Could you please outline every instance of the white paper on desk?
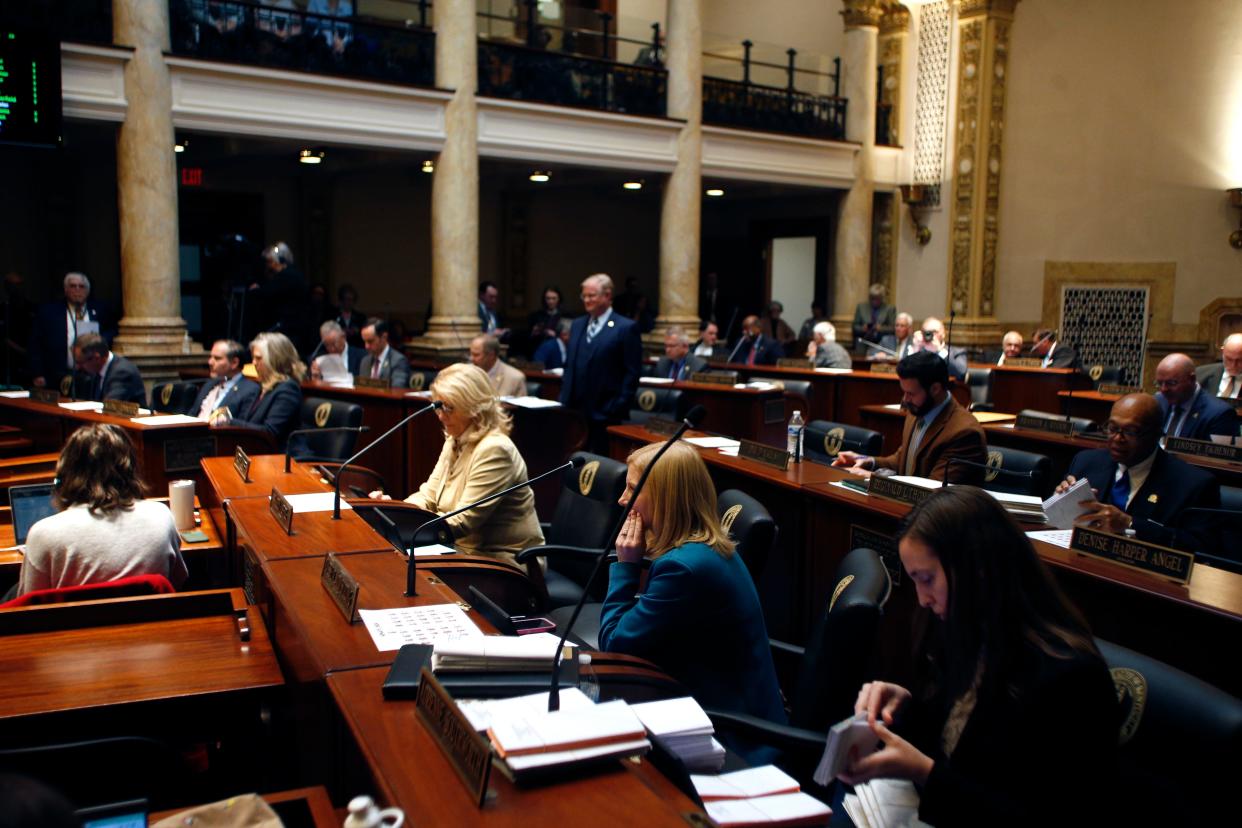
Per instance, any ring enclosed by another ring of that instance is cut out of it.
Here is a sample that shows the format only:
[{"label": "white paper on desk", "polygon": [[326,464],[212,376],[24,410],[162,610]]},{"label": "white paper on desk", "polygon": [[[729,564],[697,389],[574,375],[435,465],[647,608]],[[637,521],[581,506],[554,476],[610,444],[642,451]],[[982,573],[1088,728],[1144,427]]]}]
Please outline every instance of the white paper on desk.
[{"label": "white paper on desk", "polygon": [[853,369],[851,368],[815,367],[814,371],[818,373],[835,374],[839,374],[852,373]]},{"label": "white paper on desk", "polygon": [[763,766],[717,775],[702,775],[692,774],[690,779],[701,800],[748,798],[798,792],[799,788],[798,782],[780,769],[772,765]]},{"label": "white paper on desk", "polygon": [[598,745],[646,741],[644,727],[625,701],[616,700],[594,705],[591,709],[582,711],[541,711],[531,714],[494,719],[488,732],[492,743],[507,761],[527,754],[566,750],[588,750]]},{"label": "white paper on desk", "polygon": [[416,547],[413,550],[416,557],[431,556],[436,556],[448,554],[455,554],[456,550],[452,547],[437,543],[428,545]]},{"label": "white paper on desk", "polygon": [[59,407],[73,411],[88,411],[101,412],[103,407],[103,403],[99,401],[75,401],[71,402],[65,402],[59,403]]},{"label": "white paper on desk", "polygon": [[863,809],[860,798],[857,794],[851,793],[846,793],[843,799],[843,806],[850,819],[856,828],[882,828],[882,826],[872,826],[866,817],[866,813]]},{"label": "white paper on desk", "polygon": [[1096,500],[1087,477],[1076,480],[1065,492],[1053,495],[1043,502],[1043,509],[1046,516],[1048,525],[1064,530],[1072,528],[1074,523],[1083,513],[1083,503]]},{"label": "white paper on desk", "polygon": [[26,390],[19,390],[17,391],[4,391],[0,392],[0,397],[15,399],[30,398],[30,391]]},{"label": "white paper on desk", "polygon": [[640,384],[653,385],[658,385],[671,384],[676,381],[671,378],[663,377],[641,377],[639,380]]},{"label": "white paper on desk", "polygon": [[563,366],[555,368],[547,369],[546,373],[552,374],[558,376],[563,376],[564,370]]},{"label": "white paper on desk", "polygon": [[[297,494],[285,495],[286,499],[292,508],[294,514],[334,511],[335,492],[320,492],[319,493]],[[343,497],[341,503],[342,510],[353,508]]]},{"label": "white paper on desk", "polygon": [[1053,530],[1042,530],[1026,532],[1027,537],[1033,540],[1041,541],[1067,549],[1071,548],[1072,529],[1055,529]]},{"label": "white paper on desk", "polygon": [[718,453],[724,456],[735,457],[739,456],[740,445],[738,446],[728,446],[719,448]]},{"label": "white paper on desk", "polygon": [[530,396],[507,396],[499,398],[501,401],[519,407],[531,409],[536,409],[556,407],[560,406],[559,401]]},{"label": "white paper on desk", "polygon": [[695,699],[691,697],[676,698],[631,705],[631,709],[635,712],[646,729],[656,736],[693,730],[704,730],[709,734],[714,730],[711,720]]},{"label": "white paper on desk", "polygon": [[888,404],[884,405],[884,409],[895,410],[901,410],[903,406],[899,403],[892,404]]},{"label": "white paper on desk", "polygon": [[[517,715],[531,715],[547,711],[549,694],[544,692],[515,697],[498,699],[460,699],[456,701],[458,707],[476,731],[485,731],[491,726],[493,719]],[[559,692],[560,710],[587,710],[595,705],[578,687],[566,687]]]},{"label": "white paper on desk", "polygon": [[181,414],[167,414],[163,415],[141,416],[131,418],[132,422],[145,425],[165,425],[195,423],[202,423],[203,420],[192,416]]},{"label": "white paper on desk", "polygon": [[551,766],[584,762],[601,757],[614,756],[620,758],[642,754],[650,750],[650,742],[645,738],[625,742],[608,744],[595,747],[561,751],[554,751],[507,757],[504,761],[514,772],[519,772],[545,766]]},{"label": "white paper on desk", "polygon": [[911,475],[891,475],[889,479],[910,484],[921,488],[933,490],[938,489],[943,487],[943,482],[937,480]]},{"label": "white paper on desk", "polygon": [[838,487],[857,495],[870,496],[869,491],[861,491],[850,486],[846,485],[846,483],[842,481],[835,481],[828,484],[830,485]]},{"label": "white paper on desk", "polygon": [[380,652],[397,650],[403,645],[412,643],[427,644],[464,638],[482,637],[483,633],[457,604],[433,605],[376,610],[359,609],[359,614]]},{"label": "white paper on desk", "polygon": [[684,442],[703,448],[735,448],[740,446],[739,440],[718,436],[704,436],[702,437],[690,437],[684,438]]},{"label": "white paper on desk", "polygon": [[406,392],[405,396],[426,399],[430,399],[430,391],[409,391],[411,392]]},{"label": "white paper on desk", "polygon": [[317,367],[323,382],[334,385],[338,384],[343,380],[347,382],[350,388],[353,384],[353,376],[349,371],[342,354],[324,354],[317,358],[314,363]]},{"label": "white paper on desk", "polygon": [[705,802],[704,807],[710,818],[723,828],[732,825],[748,825],[767,822],[782,823],[824,817],[825,823],[832,812],[828,806],[807,794],[800,792],[737,800],[718,800]]}]

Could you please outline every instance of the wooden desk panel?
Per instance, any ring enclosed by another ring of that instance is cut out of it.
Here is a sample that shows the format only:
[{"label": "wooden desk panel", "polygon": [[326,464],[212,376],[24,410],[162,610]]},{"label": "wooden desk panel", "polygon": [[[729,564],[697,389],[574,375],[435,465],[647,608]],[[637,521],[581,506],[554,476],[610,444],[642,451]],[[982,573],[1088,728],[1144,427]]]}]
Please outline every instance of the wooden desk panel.
[{"label": "wooden desk panel", "polygon": [[1029,368],[986,365],[973,365],[974,368],[991,368],[991,397],[994,410],[1014,414],[1026,409],[1057,413],[1061,408],[1058,392],[1072,390],[1076,392],[1090,390],[1093,384],[1087,375],[1074,369],[1056,368]]},{"label": "wooden desk panel", "polygon": [[271,514],[267,497],[230,500],[227,509],[237,529],[238,546],[260,564],[268,560],[303,557],[321,557],[330,552],[338,553],[369,552],[390,549],[391,545],[351,509],[342,508],[341,520],[332,520],[332,511],[295,514],[293,520],[294,535],[288,535]]},{"label": "wooden desk panel", "polygon": [[[316,786],[272,793],[261,794],[261,798],[270,805],[284,821],[286,825],[304,825],[295,819],[303,813],[308,815],[314,828],[339,828],[342,821],[333,806],[326,790],[323,786]],[[153,825],[167,818],[176,816],[189,808],[181,808],[151,813],[148,817],[148,824]]]},{"label": "wooden desk panel", "polygon": [[494,793],[479,809],[417,716],[413,701],[386,701],[380,691],[387,669],[382,667],[333,673],[327,678],[328,687],[372,775],[381,803],[402,807],[409,817],[429,825],[475,825],[527,827],[534,825],[573,825],[589,822],[596,825],[629,825],[685,827],[684,814],[699,812],[695,805],[647,763],[617,762],[616,769],[553,785],[519,788],[494,768],[490,786]]}]

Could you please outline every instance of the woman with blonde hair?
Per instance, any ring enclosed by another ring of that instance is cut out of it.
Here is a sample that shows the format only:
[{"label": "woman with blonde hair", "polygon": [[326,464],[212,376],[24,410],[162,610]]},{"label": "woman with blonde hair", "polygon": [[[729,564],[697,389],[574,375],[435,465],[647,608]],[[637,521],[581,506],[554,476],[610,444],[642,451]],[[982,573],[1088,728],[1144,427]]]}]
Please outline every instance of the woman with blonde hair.
[{"label": "woman with blonde hair", "polygon": [[[610,567],[608,592],[601,611],[600,650],[630,654],[649,659],[684,684],[705,708],[752,714],[780,724],[786,721],[759,599],[752,578],[720,523],[714,486],[698,451],[683,443],[674,443],[654,466],[616,542],[618,560]],[[636,450],[627,458],[627,485],[620,502],[627,504],[638,481],[660,447],[654,444]],[[750,759],[763,758],[743,743],[729,745]],[[644,558],[652,560],[645,587],[640,584]]]},{"label": "woman with blonde hair", "polygon": [[[474,364],[453,364],[440,371],[430,389],[432,400],[443,404],[436,412],[445,433],[444,447],[430,476],[405,502],[442,515],[528,479],[524,460],[509,436],[512,422],[494,394],[488,375]],[[446,522],[457,550],[469,554],[480,554],[512,561],[518,551],[544,543],[531,490],[528,486],[453,517]],[[391,499],[381,492],[372,492],[372,498]]]},{"label": "woman with blonde hair", "polygon": [[282,333],[265,332],[257,335],[250,345],[252,360],[262,392],[248,410],[233,418],[226,407],[218,409],[212,414],[211,425],[232,424],[266,431],[274,437],[278,448],[283,451],[290,431],[297,428],[302,400],[301,381],[306,377],[306,366],[300,359],[291,341]]}]

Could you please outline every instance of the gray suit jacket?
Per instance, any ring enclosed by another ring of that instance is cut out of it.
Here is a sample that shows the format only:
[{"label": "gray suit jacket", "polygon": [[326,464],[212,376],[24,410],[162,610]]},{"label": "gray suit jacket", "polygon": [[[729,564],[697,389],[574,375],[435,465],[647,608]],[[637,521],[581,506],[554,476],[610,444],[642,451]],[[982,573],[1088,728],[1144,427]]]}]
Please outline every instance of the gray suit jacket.
[{"label": "gray suit jacket", "polygon": [[[678,376],[672,378],[679,381],[688,380],[692,374],[707,370],[707,362],[702,358],[689,353],[685,358]],[[654,372],[652,376],[660,378],[670,378],[673,362],[665,355],[659,359]]]},{"label": "gray suit jacket", "polygon": [[[380,368],[379,377],[389,380],[390,387],[397,388],[408,388],[411,372],[411,368],[405,356],[390,346],[385,359]],[[362,359],[358,369],[358,377],[370,377],[374,357],[368,352]]]}]

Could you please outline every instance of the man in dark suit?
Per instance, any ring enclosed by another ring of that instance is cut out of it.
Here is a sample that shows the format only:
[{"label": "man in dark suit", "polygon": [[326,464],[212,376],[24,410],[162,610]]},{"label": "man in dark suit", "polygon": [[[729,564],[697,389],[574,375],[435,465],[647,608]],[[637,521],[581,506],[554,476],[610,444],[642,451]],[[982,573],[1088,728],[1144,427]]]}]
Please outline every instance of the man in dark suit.
[{"label": "man in dark suit", "polygon": [[543,364],[546,371],[565,367],[569,340],[572,330],[572,320],[562,317],[557,323],[557,336],[545,339],[534,352],[534,361]]},{"label": "man in dark suit", "polygon": [[211,381],[203,385],[188,412],[192,416],[208,419],[213,412],[222,407],[227,409],[232,417],[238,417],[249,411],[260,394],[260,385],[242,375],[242,361],[249,353],[240,343],[230,340],[219,340],[213,343],[208,359]]},{"label": "man in dark suit", "polygon": [[705,321],[700,324],[700,337],[692,347],[692,354],[706,361],[725,361],[729,354],[728,346],[719,340],[719,327],[715,322]]},{"label": "man in dark suit", "polygon": [[1042,368],[1070,368],[1077,369],[1081,367],[1079,356],[1075,349],[1057,341],[1055,329],[1039,328],[1032,335],[1033,344],[1030,350],[1030,356],[1042,359]]},{"label": "man in dark suit", "polygon": [[1087,477],[1096,499],[1086,503],[1077,524],[1115,534],[1135,534],[1139,539],[1191,551],[1211,551],[1215,546],[1211,519],[1205,516],[1182,519],[1180,514],[1189,508],[1219,508],[1219,485],[1213,474],[1177,459],[1158,448],[1162,421],[1160,403],[1148,394],[1130,394],[1114,403],[1105,431],[1109,438],[1107,449],[1081,450],[1071,462],[1066,479],[1056,489],[1061,493],[1080,478]]},{"label": "man in dark suit", "polygon": [[998,351],[986,351],[982,362],[1002,367],[1007,359],[1022,358],[1023,336],[1017,331],[1011,330],[1004,334],[1002,341],[1002,349]]},{"label": "man in dark suit", "polygon": [[896,315],[894,325],[894,333],[885,335],[880,340],[879,345],[893,353],[889,354],[872,348],[867,348],[867,355],[877,359],[889,361],[899,361],[915,350],[915,342],[913,334],[913,320],[910,314],[902,312]]},{"label": "man in dark suit", "polygon": [[704,371],[707,367],[706,361],[690,353],[690,340],[684,329],[674,326],[667,330],[665,336],[665,356],[659,359],[654,374],[656,378],[666,378],[681,381],[689,379],[692,374]]},{"label": "man in dark suit", "polygon": [[581,411],[588,421],[591,452],[607,454],[607,426],[624,420],[631,408],[641,369],[642,343],[636,323],[614,312],[612,306],[613,283],[610,277],[603,273],[590,276],[581,284],[581,298],[587,313],[572,324],[560,397],[562,405]]},{"label": "man in dark suit", "polygon": [[358,351],[362,350],[361,329],[366,322],[366,315],[356,309],[357,291],[352,285],[344,284],[338,290],[338,302],[333,319],[344,331],[348,344]]},{"label": "man in dark suit", "polygon": [[1163,432],[1166,436],[1210,440],[1212,435],[1239,436],[1239,421],[1233,405],[1212,395],[1196,383],[1193,361],[1186,354],[1174,353],[1165,357],[1157,366],[1156,383],[1160,390],[1155,396],[1161,407]]},{"label": "man in dark suit", "polygon": [[364,377],[388,379],[390,388],[408,388],[411,372],[411,368],[405,356],[389,346],[387,322],[373,317],[362,330],[362,336],[367,353],[360,362],[358,376]]},{"label": "man in dark suit", "polygon": [[852,328],[855,342],[880,342],[884,336],[895,333],[896,306],[885,304],[887,290],[884,285],[878,283],[870,285],[868,301],[859,303],[856,307],[852,323]]},{"label": "man in dark suit", "polygon": [[76,369],[74,381],[75,397],[94,401],[115,400],[135,402],[142,406],[146,406],[146,392],[140,373],[133,363],[121,356],[114,354],[98,333],[88,333],[80,336],[73,342],[73,352]]},{"label": "man in dark suit", "polygon": [[779,343],[763,335],[759,317],[751,314],[743,320],[742,327],[743,335],[731,352],[728,362],[733,363],[741,363],[749,365],[775,365],[784,355],[784,350]]},{"label": "man in dark suit", "polygon": [[1225,339],[1220,350],[1222,358],[1221,362],[1200,366],[1196,371],[1196,377],[1201,387],[1211,395],[1236,401],[1242,398],[1242,334],[1234,333]]},{"label": "man in dark suit", "polygon": [[[911,415],[906,418],[901,446],[893,453],[885,456],[871,457],[848,451],[840,451],[832,465],[849,468],[852,473],[866,475],[877,469],[888,469],[901,474],[959,483],[975,483],[981,476],[979,467],[987,461],[986,437],[977,419],[957,403],[949,393],[948,365],[934,352],[921,350],[898,362],[897,371],[902,392],[902,407]],[[979,465],[955,464],[950,470],[949,462],[956,459]]]},{"label": "man in dark suit", "polygon": [[929,317],[923,321],[921,330],[914,334],[915,349],[938,354],[946,363],[949,375],[960,381],[965,381],[968,362],[966,351],[947,342],[945,328],[942,321],[935,317]]},{"label": "man in dark suit", "polygon": [[70,272],[63,279],[64,300],[41,305],[32,324],[28,351],[29,369],[33,384],[39,387],[56,386],[62,378],[72,373],[75,367],[72,352],[72,344],[80,335],[98,332],[109,345],[116,334],[115,320],[107,308],[90,297],[90,281],[83,273]]},{"label": "man in dark suit", "polygon": [[507,342],[509,335],[509,329],[504,327],[498,308],[498,289],[494,282],[485,281],[479,284],[478,297],[478,315],[483,333],[494,335],[501,342]]},{"label": "man in dark suit", "polygon": [[340,355],[347,371],[355,377],[359,375],[362,361],[367,354],[367,350],[349,345],[347,332],[336,320],[329,320],[320,325],[320,338],[323,355],[317,357],[311,362],[310,371],[311,379],[317,381],[324,380],[321,361],[324,355]]}]

